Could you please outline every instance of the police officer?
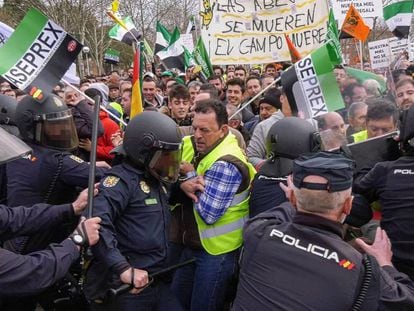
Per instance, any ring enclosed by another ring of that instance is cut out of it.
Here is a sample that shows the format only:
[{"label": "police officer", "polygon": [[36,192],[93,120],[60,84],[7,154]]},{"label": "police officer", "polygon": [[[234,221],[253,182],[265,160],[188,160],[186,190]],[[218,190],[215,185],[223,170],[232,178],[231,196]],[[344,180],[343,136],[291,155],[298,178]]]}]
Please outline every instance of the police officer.
[{"label": "police officer", "polygon": [[414,211],[412,208],[412,203],[414,199],[414,110],[413,105],[409,109],[402,112],[400,126],[400,144],[404,155],[395,161],[379,162],[367,173],[357,178],[354,184],[354,191],[362,194],[371,202],[379,200],[381,208],[381,226],[388,234],[392,243],[393,257],[393,263],[398,270],[408,274],[414,281]]},{"label": "police officer", "polygon": [[[2,259],[0,267],[0,297],[15,295],[23,295],[32,294],[44,289],[63,277],[73,262],[79,257],[80,243],[87,242],[91,245],[95,244],[99,237],[99,218],[94,218],[83,222],[78,228],[76,235],[72,235],[70,240],[66,240],[59,244],[52,244],[45,250],[27,255],[19,255],[0,248],[0,255]],[[0,239],[3,240],[15,236],[43,230],[49,226],[73,219],[83,211],[87,204],[87,190],[84,190],[73,203],[54,206],[46,204],[38,204],[30,208],[22,206],[11,208],[0,204]],[[0,128],[0,163],[4,163],[26,155],[31,149],[17,138]],[[9,307],[3,305],[0,298],[0,307],[3,311]]]},{"label": "police officer", "polygon": [[[50,94],[41,104],[27,95],[18,105],[14,116],[22,138],[34,150],[30,159],[20,159],[7,164],[7,202],[9,206],[28,205],[39,203],[61,204],[71,202],[77,195],[78,191],[77,187],[86,188],[88,184],[89,164],[71,154],[70,151],[77,147],[78,141],[71,112],[59,97]],[[51,242],[61,241],[67,234],[73,230],[73,226],[67,232],[62,225],[55,228],[51,227],[47,232],[37,235],[24,243],[20,240],[7,245],[8,249],[21,253],[25,253],[42,249]],[[97,181],[102,177],[106,169],[97,167],[96,176]]]},{"label": "police officer", "polygon": [[[180,308],[168,288],[159,279],[151,284],[148,275],[162,268],[166,261],[167,253],[169,214],[167,202],[168,194],[166,184],[175,182],[178,176],[181,153],[181,138],[174,120],[158,112],[146,111],[131,120],[126,129],[122,147],[120,151],[125,153],[125,157],[121,164],[114,166],[101,181],[99,195],[95,198],[93,214],[102,218],[101,241],[93,248],[94,258],[88,271],[85,292],[91,303],[92,310],[176,310]],[[118,296],[112,303],[104,298],[108,289],[117,287],[123,283],[131,285],[132,290],[128,293]]]},{"label": "police officer", "polygon": [[292,205],[287,202],[250,220],[245,228],[244,237],[245,244],[241,262],[240,280],[233,310],[376,310],[380,309],[411,310],[414,306],[413,284],[406,275],[399,273],[392,265],[390,244],[385,232],[379,229],[374,244],[370,246],[357,239],[358,245],[376,257],[364,256],[342,239],[342,222],[351,209],[352,200],[351,191],[354,162],[340,154],[321,152],[314,154],[300,157],[293,162],[293,177],[289,181],[288,197]]},{"label": "police officer", "polygon": [[262,212],[279,205],[287,200],[284,192],[279,186],[279,182],[286,182],[286,178],[292,171],[293,160],[303,153],[320,151],[321,143],[319,134],[312,125],[308,121],[295,117],[287,117],[277,122],[271,127],[267,136],[267,153],[269,157],[264,163],[255,177],[252,183],[252,190],[249,203],[249,216],[253,217]]},{"label": "police officer", "polygon": [[[6,164],[7,180],[7,205],[12,207],[21,205],[30,206],[37,203],[62,204],[72,202],[76,197],[80,189],[88,187],[89,164],[78,158],[69,152],[78,146],[78,140],[71,111],[60,98],[54,95],[47,95],[41,104],[28,96],[22,99],[17,106],[15,114],[15,121],[19,129],[21,137],[33,150],[31,157],[17,160]],[[78,219],[52,226],[45,230],[29,236],[20,237],[4,243],[5,248],[19,254],[26,254],[44,249],[51,243],[60,242],[68,236],[78,224]],[[26,310],[39,298],[14,300],[14,310]],[[96,168],[96,182],[102,177],[106,169],[102,168]],[[48,295],[42,305],[46,308],[55,299]]]}]

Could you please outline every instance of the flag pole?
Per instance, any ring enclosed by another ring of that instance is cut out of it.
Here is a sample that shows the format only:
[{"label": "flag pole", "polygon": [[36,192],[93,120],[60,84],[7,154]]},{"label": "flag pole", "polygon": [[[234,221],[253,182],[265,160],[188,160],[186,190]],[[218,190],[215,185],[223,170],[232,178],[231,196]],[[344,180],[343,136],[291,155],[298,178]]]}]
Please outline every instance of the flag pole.
[{"label": "flag pole", "polygon": [[[69,83],[69,82],[62,78],[61,80],[66,86],[70,87],[77,93],[86,99],[91,103],[95,103],[95,101],[75,86]],[[122,125],[127,126],[127,123],[121,119],[113,113],[106,108],[104,106],[100,105],[100,109],[104,111],[109,115],[122,124]]]},{"label": "flag pole", "polygon": [[363,47],[362,42],[363,41],[359,40],[360,50],[360,65],[362,71],[363,69]]},{"label": "flag pole", "polygon": [[281,77],[280,77],[276,79],[270,84],[253,97],[247,102],[240,107],[235,113],[228,118],[228,120],[230,120],[235,117],[236,113],[237,114],[243,110],[254,101],[261,95],[270,88],[274,86],[276,83],[280,81]]}]

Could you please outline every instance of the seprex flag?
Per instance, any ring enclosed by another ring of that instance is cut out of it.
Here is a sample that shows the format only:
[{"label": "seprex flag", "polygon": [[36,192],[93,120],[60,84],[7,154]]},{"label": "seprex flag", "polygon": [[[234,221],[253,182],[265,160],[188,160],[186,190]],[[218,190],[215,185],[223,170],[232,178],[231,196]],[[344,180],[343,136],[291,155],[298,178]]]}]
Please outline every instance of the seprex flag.
[{"label": "seprex flag", "polygon": [[62,28],[36,9],[30,9],[22,21],[9,39],[0,49],[0,75],[18,88],[25,91],[38,100],[42,100],[44,93],[50,93],[54,87],[72,64],[81,50],[82,45],[70,35]]},{"label": "seprex flag", "polygon": [[313,118],[318,117],[328,112],[340,109],[345,106],[333,71],[334,67],[340,63],[335,43],[330,40],[306,57],[300,60],[282,74],[281,79],[284,90],[294,113],[300,112],[306,118]]}]

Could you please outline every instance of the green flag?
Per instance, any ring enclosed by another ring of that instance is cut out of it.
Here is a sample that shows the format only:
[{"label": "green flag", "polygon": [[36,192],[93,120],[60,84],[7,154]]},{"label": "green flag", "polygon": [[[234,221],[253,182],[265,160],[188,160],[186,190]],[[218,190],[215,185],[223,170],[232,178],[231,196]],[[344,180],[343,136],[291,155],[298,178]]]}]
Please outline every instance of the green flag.
[{"label": "green flag", "polygon": [[196,64],[200,65],[204,74],[207,78],[213,75],[215,75],[214,74],[210,60],[207,51],[203,42],[201,36],[198,40],[193,52],[193,57],[194,59]]},{"label": "green flag", "polygon": [[332,8],[331,8],[329,13],[329,17],[328,21],[326,39],[325,37],[325,42],[327,42],[331,39],[335,46],[335,51],[338,55],[335,57],[340,59],[340,63],[341,63],[343,62],[342,57],[342,53],[339,38],[339,32],[337,27],[336,20],[335,20]]},{"label": "green flag", "polygon": [[156,54],[164,49],[169,46],[170,41],[171,37],[171,33],[159,22],[157,22],[156,27],[156,41],[154,51],[155,55]]},{"label": "green flag", "polygon": [[360,70],[350,67],[344,67],[346,72],[349,77],[353,77],[357,79],[359,83],[361,83],[362,84],[365,80],[372,79],[376,80],[380,85],[380,91],[383,95],[387,90],[387,88],[385,80],[380,76],[374,73],[367,71]]}]

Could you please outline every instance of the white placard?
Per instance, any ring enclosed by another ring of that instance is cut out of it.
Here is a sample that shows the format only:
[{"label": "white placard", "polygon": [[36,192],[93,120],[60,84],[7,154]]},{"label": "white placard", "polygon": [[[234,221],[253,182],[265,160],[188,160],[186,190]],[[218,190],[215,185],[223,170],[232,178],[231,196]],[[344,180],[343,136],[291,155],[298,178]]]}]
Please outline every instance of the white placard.
[{"label": "white placard", "polygon": [[388,39],[384,39],[382,40],[368,42],[369,51],[371,64],[371,68],[373,69],[377,69],[381,68],[388,67],[390,63],[390,54],[389,41]]},{"label": "white placard", "polygon": [[182,43],[182,45],[186,47],[190,53],[192,53],[194,49],[194,46],[193,37],[191,33],[187,34],[180,34],[180,40]]},{"label": "white placard", "polygon": [[[382,0],[357,0],[359,1],[351,0],[331,0],[332,5],[334,12],[335,20],[336,18],[340,29],[346,16],[346,15],[351,3],[352,3],[361,15],[364,18],[366,24],[372,28],[371,22],[367,21],[371,18],[379,17],[383,18],[382,4]],[[366,21],[366,18],[370,18]]]}]

